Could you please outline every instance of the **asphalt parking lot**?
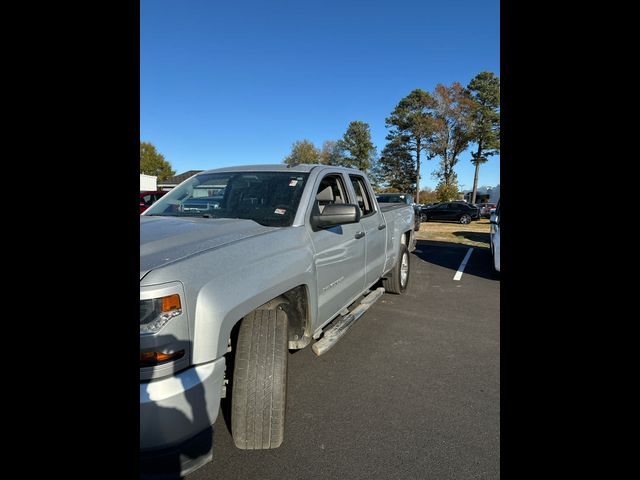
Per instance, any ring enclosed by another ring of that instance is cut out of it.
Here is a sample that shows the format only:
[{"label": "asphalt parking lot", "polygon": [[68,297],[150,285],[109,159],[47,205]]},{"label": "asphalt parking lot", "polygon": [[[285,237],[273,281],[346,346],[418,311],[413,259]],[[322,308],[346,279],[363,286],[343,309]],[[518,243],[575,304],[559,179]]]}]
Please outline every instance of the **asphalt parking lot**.
[{"label": "asphalt parking lot", "polygon": [[218,479],[347,479],[496,479],[500,477],[500,278],[492,269],[489,249],[474,248],[458,281],[453,278],[471,247],[420,241],[411,259],[411,279],[406,294],[401,296],[386,294],[362,316],[346,336],[325,355],[317,358],[309,347],[290,355],[286,430],[284,444],[276,450],[246,451],[235,449],[222,414],[218,416],[214,429],[214,460],[185,478],[189,480]]}]

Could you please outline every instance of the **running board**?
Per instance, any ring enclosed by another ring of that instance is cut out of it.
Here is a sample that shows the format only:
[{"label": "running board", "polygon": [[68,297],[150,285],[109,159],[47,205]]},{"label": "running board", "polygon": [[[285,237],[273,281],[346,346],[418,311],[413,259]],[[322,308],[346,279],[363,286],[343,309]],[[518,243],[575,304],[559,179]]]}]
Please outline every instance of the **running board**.
[{"label": "running board", "polygon": [[334,346],[366,311],[374,303],[383,295],[385,289],[381,287],[366,296],[357,307],[348,314],[335,320],[332,326],[325,331],[323,337],[312,345],[312,349],[315,354],[319,356],[325,353]]}]

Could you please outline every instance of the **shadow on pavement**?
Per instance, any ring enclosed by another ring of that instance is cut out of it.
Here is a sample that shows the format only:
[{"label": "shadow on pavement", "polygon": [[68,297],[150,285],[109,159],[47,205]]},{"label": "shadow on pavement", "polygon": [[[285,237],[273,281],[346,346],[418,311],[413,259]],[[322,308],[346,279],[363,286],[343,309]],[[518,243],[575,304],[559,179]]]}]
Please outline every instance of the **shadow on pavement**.
[{"label": "shadow on pavement", "polygon": [[[464,275],[471,275],[492,280],[500,280],[499,274],[493,270],[492,260],[490,248],[475,247],[454,243],[424,240],[418,240],[416,243],[416,251],[413,252],[417,257],[426,262],[452,270],[452,278],[460,266],[469,248],[473,248],[473,251],[464,270]],[[465,234],[470,232],[460,232]]]},{"label": "shadow on pavement", "polygon": [[480,232],[460,231],[455,232],[451,232],[454,236],[461,237],[471,241],[478,242],[482,242],[487,244],[487,248],[489,248],[490,240],[490,233]]}]

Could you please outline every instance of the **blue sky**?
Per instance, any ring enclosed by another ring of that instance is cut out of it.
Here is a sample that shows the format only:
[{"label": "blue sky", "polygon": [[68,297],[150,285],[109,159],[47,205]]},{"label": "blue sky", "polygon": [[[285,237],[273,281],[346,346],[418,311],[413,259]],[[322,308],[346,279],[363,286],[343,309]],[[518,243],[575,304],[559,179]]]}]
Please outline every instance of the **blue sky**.
[{"label": "blue sky", "polygon": [[[308,139],[320,147],[324,140],[338,140],[354,119],[369,123],[374,143],[380,153],[388,131],[383,123],[400,99],[417,87],[432,92],[436,84],[466,83],[482,70],[499,74],[499,1],[489,0],[406,1],[348,0],[303,1],[275,0],[222,2],[218,1],[140,0],[140,140],[153,143],[178,172],[245,164],[280,163],[296,140]],[[479,186],[499,184],[499,156],[494,156],[480,168]],[[474,182],[470,153],[466,151],[455,169],[462,187],[469,190]],[[436,185],[430,174],[437,166],[436,159],[423,163],[421,187]]]}]

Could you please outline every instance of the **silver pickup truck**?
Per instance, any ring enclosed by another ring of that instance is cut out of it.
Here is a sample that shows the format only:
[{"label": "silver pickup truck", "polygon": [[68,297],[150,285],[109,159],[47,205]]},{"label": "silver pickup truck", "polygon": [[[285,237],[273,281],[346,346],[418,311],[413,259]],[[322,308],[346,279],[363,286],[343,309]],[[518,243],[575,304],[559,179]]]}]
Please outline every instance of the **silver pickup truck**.
[{"label": "silver pickup truck", "polygon": [[400,295],[409,282],[410,254],[415,248],[413,207],[400,204],[379,205],[366,176],[358,170],[320,165],[260,165],[209,170],[193,176],[165,195],[140,216],[140,463],[142,476],[186,475],[212,458],[213,427],[223,398],[229,404],[231,431],[235,445],[242,449],[266,449],[279,447],[284,437],[288,354],[291,349],[302,349],[313,342],[312,349],[319,356],[332,347],[372,303],[386,291]]}]

